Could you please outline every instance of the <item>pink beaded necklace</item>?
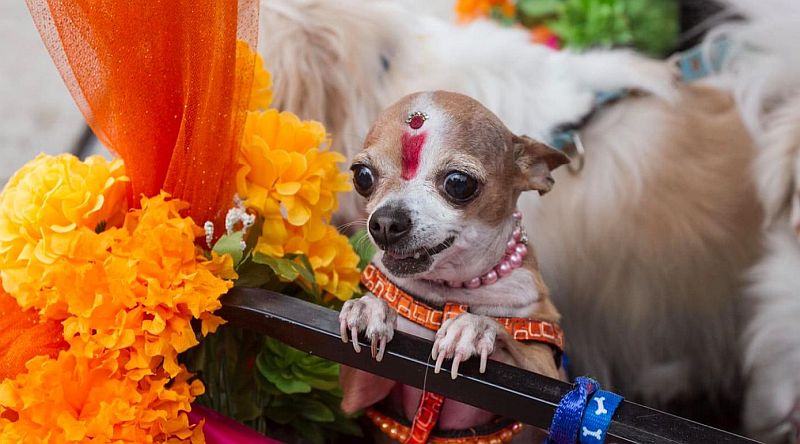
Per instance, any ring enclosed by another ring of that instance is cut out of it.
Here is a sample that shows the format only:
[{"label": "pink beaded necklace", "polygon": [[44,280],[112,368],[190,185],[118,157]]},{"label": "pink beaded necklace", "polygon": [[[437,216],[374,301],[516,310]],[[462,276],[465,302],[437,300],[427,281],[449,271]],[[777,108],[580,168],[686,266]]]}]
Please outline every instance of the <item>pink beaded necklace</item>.
[{"label": "pink beaded necklace", "polygon": [[527,255],[528,251],[527,247],[528,239],[521,222],[522,220],[522,214],[519,210],[515,210],[512,216],[515,224],[511,237],[507,243],[506,249],[503,257],[492,269],[480,276],[466,281],[455,281],[435,280],[438,284],[453,288],[463,288],[474,289],[484,285],[489,285],[497,282],[500,278],[508,276],[516,269],[522,266],[523,260]]}]

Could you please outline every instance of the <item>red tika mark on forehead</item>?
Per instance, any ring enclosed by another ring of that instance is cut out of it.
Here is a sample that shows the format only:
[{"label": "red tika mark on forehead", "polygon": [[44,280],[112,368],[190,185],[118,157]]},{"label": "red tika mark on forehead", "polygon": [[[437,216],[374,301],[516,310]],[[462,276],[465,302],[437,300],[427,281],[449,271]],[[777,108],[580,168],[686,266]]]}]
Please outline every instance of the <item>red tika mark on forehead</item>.
[{"label": "red tika mark on forehead", "polygon": [[402,178],[409,181],[415,177],[419,166],[422,148],[424,144],[426,136],[426,133],[421,133],[412,135],[408,133],[404,133],[401,138],[402,148],[401,163],[402,161]]}]

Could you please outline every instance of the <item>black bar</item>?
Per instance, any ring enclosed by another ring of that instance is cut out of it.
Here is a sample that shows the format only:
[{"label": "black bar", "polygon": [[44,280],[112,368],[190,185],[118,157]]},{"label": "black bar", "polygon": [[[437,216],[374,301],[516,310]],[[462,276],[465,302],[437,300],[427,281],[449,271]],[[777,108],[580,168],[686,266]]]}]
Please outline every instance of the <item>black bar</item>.
[{"label": "black bar", "polygon": [[[449,369],[438,374],[433,373],[434,364],[429,358],[431,342],[398,332],[388,346],[383,361],[378,363],[371,358],[368,344],[361,337],[362,353],[355,353],[351,344],[344,344],[339,337],[338,316],[336,312],[292,297],[258,289],[233,288],[224,298],[220,314],[233,325],[269,335],[303,351],[356,368],[392,379],[411,386],[423,387],[452,398],[543,429],[548,429],[556,406],[562,396],[573,388],[569,384],[491,360],[484,374],[480,374],[475,359],[461,364],[459,379],[451,380]],[[615,414],[615,419],[609,429],[607,442],[634,443],[751,443],[755,441],[624,400]]]}]

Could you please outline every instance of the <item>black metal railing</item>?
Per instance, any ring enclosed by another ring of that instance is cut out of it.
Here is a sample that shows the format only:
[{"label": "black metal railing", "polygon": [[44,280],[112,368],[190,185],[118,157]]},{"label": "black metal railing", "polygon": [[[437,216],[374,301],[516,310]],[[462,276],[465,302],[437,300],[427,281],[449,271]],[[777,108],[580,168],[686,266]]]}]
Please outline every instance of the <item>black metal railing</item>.
[{"label": "black metal railing", "polygon": [[[378,363],[371,358],[368,342],[361,337],[362,353],[355,353],[352,346],[341,342],[337,312],[285,295],[258,289],[233,288],[223,299],[223,307],[220,314],[233,325],[268,335],[306,352],[416,387],[425,388],[462,402],[473,405],[545,430],[549,427],[555,408],[562,396],[573,388],[569,384],[497,362],[490,361],[485,373],[479,374],[475,360],[468,361],[459,367],[460,376],[455,380],[451,379],[449,369],[438,374],[433,373],[433,362],[429,359],[431,342],[398,332],[390,344],[382,361]],[[628,401],[623,401],[616,412],[615,418],[608,431],[607,442],[622,443],[752,443],[757,442],[746,438]]]}]

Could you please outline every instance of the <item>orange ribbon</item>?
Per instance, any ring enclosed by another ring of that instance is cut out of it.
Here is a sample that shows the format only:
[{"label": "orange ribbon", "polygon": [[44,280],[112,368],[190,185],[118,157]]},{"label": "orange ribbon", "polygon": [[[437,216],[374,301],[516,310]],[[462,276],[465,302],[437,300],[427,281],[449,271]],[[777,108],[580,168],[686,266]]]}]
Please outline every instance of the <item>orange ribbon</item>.
[{"label": "orange ribbon", "polygon": [[240,57],[240,66],[236,66],[236,40],[244,40],[254,48],[258,29],[258,0],[26,0],[40,34],[75,101],[99,140],[124,160],[136,203],[140,194],[152,196],[163,190],[190,203],[189,215],[200,225],[207,220],[222,221],[225,210],[231,207],[237,154],[252,82],[254,57]]}]

